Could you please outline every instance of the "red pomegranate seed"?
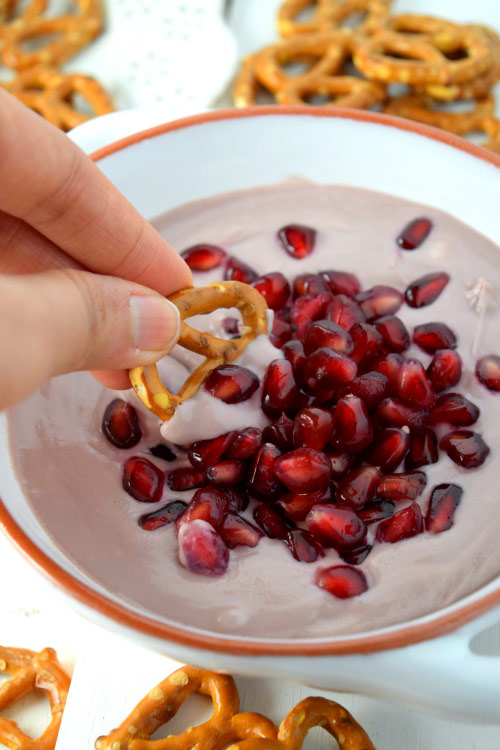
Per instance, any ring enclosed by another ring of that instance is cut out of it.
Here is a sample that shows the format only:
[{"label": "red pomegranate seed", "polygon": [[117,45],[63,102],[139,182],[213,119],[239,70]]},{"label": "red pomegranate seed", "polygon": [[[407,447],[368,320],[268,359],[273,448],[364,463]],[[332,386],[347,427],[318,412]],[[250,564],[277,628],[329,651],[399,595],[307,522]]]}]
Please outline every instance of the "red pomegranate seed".
[{"label": "red pomegranate seed", "polygon": [[293,556],[297,561],[302,562],[311,563],[324,556],[324,551],[321,545],[309,531],[301,529],[290,529],[284,540],[291,552]]},{"label": "red pomegranate seed", "polygon": [[149,449],[150,454],[159,459],[169,462],[176,460],[177,456],[167,445],[163,444],[159,444],[154,446]]},{"label": "red pomegranate seed", "polygon": [[249,473],[246,486],[248,491],[252,496],[262,500],[275,500],[285,492],[285,488],[274,475],[274,462],[281,454],[279,449],[274,445],[266,443],[260,448],[253,461]]},{"label": "red pomegranate seed", "polygon": [[165,476],[163,472],[151,462],[147,459],[139,457],[131,457],[124,463],[123,478],[123,489],[137,501],[149,503],[158,502],[161,498],[164,484]]},{"label": "red pomegranate seed", "polygon": [[203,520],[215,528],[221,524],[228,513],[230,503],[228,495],[222,491],[214,488],[198,489],[185,511],[177,518],[175,523],[177,531],[186,523],[196,520]]},{"label": "red pomegranate seed", "polygon": [[299,412],[295,418],[292,437],[295,448],[306,447],[312,448],[318,451],[322,451],[325,446],[329,441],[333,433],[333,416],[331,412],[323,408],[309,407]]},{"label": "red pomegranate seed", "polygon": [[429,219],[421,217],[412,221],[406,226],[397,239],[397,243],[403,250],[412,250],[416,249],[424,242],[431,230],[433,225]]},{"label": "red pomegranate seed", "polygon": [[347,565],[338,565],[316,571],[315,580],[316,585],[336,597],[342,599],[350,598],[361,595],[367,591],[369,587],[365,576],[361,570]]},{"label": "red pomegranate seed", "polygon": [[226,252],[220,247],[210,244],[201,243],[188,248],[181,253],[181,256],[185,261],[192,271],[201,272],[212,270],[220,266],[227,256]]},{"label": "red pomegranate seed", "polygon": [[133,406],[127,402],[120,399],[114,399],[107,407],[104,413],[102,424],[102,431],[107,440],[112,443],[115,447],[122,449],[127,449],[135,446],[140,440],[142,436],[142,431],[137,413]]},{"label": "red pomegranate seed", "polygon": [[276,459],[273,468],[275,476],[290,490],[294,492],[314,492],[328,485],[331,477],[331,463],[327,456],[323,453],[313,449],[304,447],[286,453]]},{"label": "red pomegranate seed", "polygon": [[478,433],[467,430],[457,430],[445,436],[440,442],[440,446],[456,464],[465,468],[475,468],[483,464],[490,452],[490,449],[482,438]]},{"label": "red pomegranate seed", "polygon": [[242,517],[235,513],[229,512],[218,528],[218,532],[226,546],[230,549],[240,546],[245,546],[255,548],[263,535],[261,530]]},{"label": "red pomegranate seed", "polygon": [[368,544],[363,544],[353,548],[345,549],[339,551],[339,555],[344,561],[350,565],[361,565],[368,556],[372,549],[372,545]]},{"label": "red pomegranate seed", "polygon": [[377,529],[376,540],[382,543],[394,543],[417,535],[423,532],[423,519],[420,507],[417,502],[412,502],[409,506],[396,512],[388,519],[381,521]]},{"label": "red pomegranate seed", "polygon": [[204,387],[211,395],[228,404],[235,404],[249,399],[258,388],[260,383],[259,379],[252,371],[247,368],[232,364],[225,364],[219,366],[212,371],[204,383]]},{"label": "red pomegranate seed", "polygon": [[350,394],[338,400],[334,415],[334,442],[342,451],[353,452],[361,451],[370,444],[373,438],[373,428],[365,404],[359,397]]},{"label": "red pomegranate seed", "polygon": [[345,295],[349,297],[355,297],[361,290],[361,285],[358,278],[351,273],[333,270],[328,270],[320,273],[320,275],[327,284],[331,292],[335,295]]},{"label": "red pomegranate seed", "polygon": [[306,356],[310,354],[319,348],[323,347],[327,347],[337,352],[348,355],[354,350],[354,345],[351,337],[347,331],[337,324],[330,320],[320,320],[314,322],[309,326],[305,337],[304,348]]},{"label": "red pomegranate seed", "polygon": [[339,385],[351,382],[357,376],[357,365],[348,356],[334,351],[326,347],[322,347],[313,352],[306,360],[304,368],[304,381],[308,389],[314,393],[332,389]]},{"label": "red pomegranate seed", "polygon": [[476,374],[480,382],[488,389],[494,391],[500,391],[500,356],[491,354],[483,357],[479,359],[476,365]]},{"label": "red pomegranate seed", "polygon": [[183,525],[179,532],[179,559],[182,565],[195,574],[214,577],[223,575],[227,569],[229,561],[229,551],[219,535],[209,524],[202,520],[195,520]]},{"label": "red pomegranate seed", "polygon": [[301,383],[303,379],[303,375],[306,359],[302,342],[296,339],[294,339],[285,343],[282,348],[282,354],[292,365],[296,382]]},{"label": "red pomegranate seed", "polygon": [[208,483],[208,478],[207,480],[205,469],[196,469],[188,467],[186,468],[180,468],[169,472],[167,476],[167,482],[169,487],[174,491],[185,491],[193,489],[205,487]]},{"label": "red pomegranate seed", "polygon": [[458,393],[446,393],[438,398],[429,416],[429,424],[447,423],[457,426],[469,426],[475,423],[479,417],[480,411],[478,407],[465,397]]},{"label": "red pomegranate seed", "polygon": [[254,427],[248,427],[238,433],[226,451],[226,457],[230,459],[247,460],[254,456],[262,444],[262,431]]},{"label": "red pomegranate seed", "polygon": [[282,514],[281,509],[275,505],[271,505],[266,503],[259,503],[254,511],[254,518],[257,523],[264,532],[267,537],[274,539],[285,539],[290,529],[294,527],[294,524]]},{"label": "red pomegranate seed", "polygon": [[399,398],[404,402],[414,407],[427,408],[431,407],[434,403],[436,399],[432,386],[420,361],[413,359],[405,359],[401,365],[396,380],[396,392]]},{"label": "red pomegranate seed", "polygon": [[451,349],[438,349],[435,353],[433,358],[427,369],[427,374],[435,392],[438,393],[458,384],[462,375],[462,360],[459,354],[455,351]]},{"label": "red pomegranate seed", "polygon": [[386,498],[397,501],[412,499],[416,499],[423,491],[427,483],[427,479],[424,472],[416,471],[411,472],[394,474],[387,474],[379,479],[376,489],[376,495],[382,498]]},{"label": "red pomegranate seed", "polygon": [[360,460],[359,455],[352,453],[341,453],[333,451],[328,448],[326,450],[332,466],[332,476],[335,480],[343,478],[347,473],[356,467]]},{"label": "red pomegranate seed", "polygon": [[222,320],[222,325],[224,332],[230,336],[239,337],[240,335],[240,322],[237,318],[231,317],[227,317]]},{"label": "red pomegranate seed", "polygon": [[363,521],[351,510],[332,506],[318,504],[311,509],[306,518],[306,522],[309,530],[324,546],[340,549],[354,547],[363,542],[366,534],[366,527]]},{"label": "red pomegranate seed", "polygon": [[457,340],[455,335],[448,326],[443,323],[435,322],[419,325],[415,327],[413,335],[413,341],[422,349],[428,353],[432,354],[438,350],[443,349],[454,349],[457,345]]},{"label": "red pomegranate seed", "polygon": [[414,430],[421,430],[426,427],[428,420],[428,411],[410,406],[392,398],[386,398],[378,405],[376,413],[380,419],[390,425],[401,427],[407,426]]},{"label": "red pomegranate seed", "polygon": [[300,296],[308,295],[315,296],[330,291],[329,286],[325,280],[321,276],[314,274],[303,274],[296,277],[293,283],[293,298],[295,299]]},{"label": "red pomegranate seed", "polygon": [[245,510],[249,503],[249,497],[243,490],[232,487],[225,487],[221,490],[223,494],[229,498],[229,512],[235,513],[239,513]]},{"label": "red pomegranate seed", "polygon": [[257,272],[239,259],[231,255],[228,260],[225,269],[224,280],[231,280],[251,284],[258,276]]},{"label": "red pomegranate seed", "polygon": [[203,440],[194,442],[188,449],[188,456],[190,463],[196,468],[206,467],[218,462],[223,455],[234,440],[236,436],[237,432],[229,432],[212,439]]},{"label": "red pomegranate seed", "polygon": [[337,493],[337,501],[354,509],[358,509],[374,498],[378,482],[381,476],[380,470],[373,466],[363,466],[351,472],[340,482]]},{"label": "red pomegranate seed", "polygon": [[254,280],[251,285],[264,297],[269,308],[273,310],[280,310],[286,305],[291,293],[289,284],[283,273],[275,272],[263,275]]},{"label": "red pomegranate seed", "polygon": [[283,413],[280,418],[272,424],[265,428],[263,432],[263,440],[267,443],[271,443],[277,446],[282,453],[293,449],[293,428],[294,422]]},{"label": "red pomegranate seed", "polygon": [[271,342],[276,348],[280,348],[293,337],[294,333],[292,326],[288,321],[284,320],[275,314],[274,317],[272,330],[269,336]]},{"label": "red pomegranate seed", "polygon": [[359,516],[366,526],[391,517],[395,511],[395,507],[394,502],[388,499],[376,499],[366,504],[368,505],[357,511],[358,518]]},{"label": "red pomegranate seed", "polygon": [[405,298],[408,305],[414,308],[419,308],[430,305],[437,299],[448,283],[450,279],[450,275],[442,271],[425,275],[414,281],[408,286],[405,292]]},{"label": "red pomegranate seed", "polygon": [[217,486],[239,486],[244,480],[246,471],[246,467],[243,462],[235,460],[223,460],[207,468],[206,473],[209,484]]},{"label": "red pomegranate seed", "polygon": [[356,299],[367,320],[371,321],[384,316],[389,316],[397,312],[403,303],[404,299],[403,295],[396,289],[392,287],[384,285],[378,285],[357,295]]},{"label": "red pomegranate seed", "polygon": [[355,300],[345,295],[336,295],[329,303],[326,308],[326,317],[348,331],[357,323],[361,323],[365,322],[365,317],[360,307]]},{"label": "red pomegranate seed", "polygon": [[401,429],[394,427],[381,428],[376,434],[372,444],[366,452],[365,458],[371,465],[380,467],[381,471],[385,473],[391,473],[397,468],[408,452],[410,444],[410,437],[408,428],[404,427]]},{"label": "red pomegranate seed", "polygon": [[300,297],[294,301],[290,315],[290,321],[296,330],[296,336],[303,341],[310,323],[325,317],[326,308],[332,299],[331,293],[323,293],[315,296],[308,295]]},{"label": "red pomegranate seed", "polygon": [[381,335],[374,326],[367,323],[357,323],[350,329],[349,334],[354,344],[354,348],[350,356],[358,365],[368,360],[378,354],[382,350],[384,341]]},{"label": "red pomegranate seed", "polygon": [[410,345],[410,338],[407,330],[403,322],[397,316],[389,315],[378,319],[375,323],[376,330],[380,333],[384,341],[384,344],[390,351],[399,353],[407,349]]},{"label": "red pomegranate seed", "polygon": [[295,379],[292,365],[287,359],[278,359],[272,361],[268,366],[264,376],[262,388],[261,401],[262,408],[265,414],[271,418],[278,418],[283,412],[288,415],[295,415],[299,402],[299,393]]},{"label": "red pomegranate seed", "polygon": [[426,429],[421,431],[412,433],[410,441],[410,448],[405,461],[405,467],[409,470],[417,469],[423,466],[433,464],[438,461],[438,454],[437,439],[435,433],[430,429]]},{"label": "red pomegranate seed", "polygon": [[389,385],[387,377],[380,372],[372,371],[356,377],[352,382],[345,386],[345,390],[361,398],[369,410],[373,410],[384,397],[388,389]]},{"label": "red pomegranate seed", "polygon": [[460,503],[463,491],[457,484],[440,484],[433,488],[425,521],[426,530],[432,533],[441,533],[449,529],[453,526],[455,511]]},{"label": "red pomegranate seed", "polygon": [[291,224],[281,228],[277,233],[277,237],[281,245],[289,255],[297,259],[302,259],[311,254],[314,249],[316,237],[316,232],[313,228],[299,224]]},{"label": "red pomegranate seed", "polygon": [[143,515],[139,518],[138,523],[141,528],[148,531],[155,530],[172,523],[184,512],[187,507],[186,503],[180,500],[174,500],[156,511]]},{"label": "red pomegranate seed", "polygon": [[395,389],[397,377],[401,365],[404,359],[399,353],[390,353],[377,361],[373,366],[373,370],[385,375],[388,379],[390,389]]},{"label": "red pomegranate seed", "polygon": [[331,483],[322,490],[312,493],[283,495],[277,502],[286,516],[295,523],[304,521],[308,513],[314,505],[332,502],[335,500],[335,488]]}]

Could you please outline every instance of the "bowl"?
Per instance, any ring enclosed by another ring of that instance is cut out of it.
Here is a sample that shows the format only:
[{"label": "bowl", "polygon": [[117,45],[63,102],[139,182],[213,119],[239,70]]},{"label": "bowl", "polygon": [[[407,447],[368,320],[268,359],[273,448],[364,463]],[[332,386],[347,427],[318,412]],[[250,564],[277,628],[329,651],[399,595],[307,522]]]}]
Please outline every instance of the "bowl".
[{"label": "bowl", "polygon": [[[496,218],[500,192],[500,158],[455,136],[414,123],[369,112],[315,108],[260,108],[244,110],[221,110],[161,125],[128,137],[93,154],[100,168],[149,220],[185,202],[238,189],[276,184],[293,175],[319,183],[337,183],[380,191],[432,206],[455,216],[500,246],[500,227]],[[412,621],[360,634],[331,638],[295,639],[272,639],[226,635],[187,626],[156,616],[111,591],[82,572],[69,555],[63,554],[55,542],[55,530],[42,527],[23,494],[12,464],[7,443],[6,415],[1,415],[0,523],[10,538],[41,572],[50,579],[79,610],[93,620],[144,645],[183,661],[218,670],[247,674],[289,677],[319,688],[363,693],[409,703],[467,720],[500,721],[500,683],[497,659],[472,653],[469,641],[485,628],[500,621],[500,577],[455,603]]]}]

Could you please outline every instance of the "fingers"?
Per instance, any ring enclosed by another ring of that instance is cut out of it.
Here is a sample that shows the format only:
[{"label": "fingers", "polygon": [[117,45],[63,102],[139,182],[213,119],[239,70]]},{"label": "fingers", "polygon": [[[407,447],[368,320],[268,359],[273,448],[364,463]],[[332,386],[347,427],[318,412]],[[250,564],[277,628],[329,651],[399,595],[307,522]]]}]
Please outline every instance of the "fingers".
[{"label": "fingers", "polygon": [[58,248],[49,240],[23,221],[15,217],[0,211],[0,273],[18,274],[38,272],[55,268],[83,268],[79,263]]},{"label": "fingers", "polygon": [[0,89],[0,163],[3,169],[0,184],[0,209],[28,223],[76,261],[90,270],[103,274],[117,276],[142,284],[166,295],[192,284],[191,274],[186,264],[105,177],[96,166],[68,138]]},{"label": "fingers", "polygon": [[[21,276],[0,276],[0,349],[4,354],[0,371],[0,408],[4,408],[26,397],[46,378],[74,370],[121,370],[152,363],[168,352],[177,341],[180,327],[179,314],[176,307],[161,296],[142,286],[126,281],[78,270],[68,269]],[[115,372],[116,384],[121,385]]]}]

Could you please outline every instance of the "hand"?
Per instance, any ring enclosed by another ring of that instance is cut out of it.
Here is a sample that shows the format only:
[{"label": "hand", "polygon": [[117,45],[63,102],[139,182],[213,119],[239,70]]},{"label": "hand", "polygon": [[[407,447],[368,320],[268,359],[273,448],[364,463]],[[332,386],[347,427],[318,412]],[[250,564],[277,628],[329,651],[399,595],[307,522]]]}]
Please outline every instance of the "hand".
[{"label": "hand", "polygon": [[27,397],[45,378],[76,370],[93,370],[96,377],[108,387],[130,388],[126,368],[152,363],[168,352],[178,339],[179,319],[176,307],[162,297],[192,284],[191,273],[186,264],[104,176],[90,159],[62,133],[0,89],[0,346],[2,351],[0,374],[0,409]]}]

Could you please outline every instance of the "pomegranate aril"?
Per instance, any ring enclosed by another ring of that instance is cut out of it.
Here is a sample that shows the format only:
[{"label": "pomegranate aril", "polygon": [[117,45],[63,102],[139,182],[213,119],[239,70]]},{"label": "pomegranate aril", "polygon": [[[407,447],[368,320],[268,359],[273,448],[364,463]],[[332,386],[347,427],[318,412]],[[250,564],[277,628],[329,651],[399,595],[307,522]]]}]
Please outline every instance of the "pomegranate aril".
[{"label": "pomegranate aril", "polygon": [[228,404],[235,404],[249,399],[258,388],[260,383],[259,378],[252,371],[247,368],[232,364],[225,364],[219,366],[212,371],[204,383],[204,389],[216,398]]},{"label": "pomegranate aril", "polygon": [[285,359],[278,359],[272,361],[268,366],[263,379],[261,398],[261,403],[264,413],[271,418],[278,418],[283,412],[289,416],[296,413],[299,402],[299,393],[291,363]]},{"label": "pomegranate aril", "polygon": [[423,519],[420,507],[417,502],[412,502],[409,506],[396,512],[389,518],[381,522],[377,528],[376,541],[383,543],[394,543],[417,535],[423,532]]},{"label": "pomegranate aril", "polygon": [[361,509],[357,511],[358,517],[367,525],[372,524],[391,517],[395,511],[395,504],[392,500],[381,498],[383,499],[375,499],[367,504]]},{"label": "pomegranate aril", "polygon": [[363,401],[359,397],[349,394],[339,400],[335,408],[334,419],[334,437],[332,442],[342,451],[351,452],[361,451],[371,443],[373,436],[373,427],[366,407]]},{"label": "pomegranate aril", "polygon": [[372,544],[363,544],[356,547],[348,549],[344,549],[339,551],[339,555],[344,561],[350,565],[359,565],[363,563],[368,556],[372,549]]},{"label": "pomegranate aril", "polygon": [[294,528],[294,524],[282,514],[281,509],[275,505],[271,505],[266,503],[260,503],[254,510],[254,518],[259,526],[269,538],[276,539],[285,539],[290,529]]},{"label": "pomegranate aril", "polygon": [[345,295],[349,297],[355,297],[361,290],[361,285],[358,278],[354,274],[346,272],[333,270],[327,270],[320,273],[321,278],[327,283],[331,292],[336,295]]},{"label": "pomegranate aril", "polygon": [[236,436],[229,446],[225,453],[226,458],[241,460],[248,460],[254,456],[262,444],[262,431],[254,427],[249,427],[236,434]]},{"label": "pomegranate aril", "polygon": [[353,381],[346,386],[345,390],[361,398],[364,402],[368,410],[373,410],[384,397],[388,389],[389,385],[387,377],[381,373],[372,371],[356,377]]},{"label": "pomegranate aril", "polygon": [[384,285],[378,285],[357,295],[356,299],[367,320],[371,321],[384,316],[389,316],[397,312],[403,303],[404,299],[403,295],[396,289],[392,287]]},{"label": "pomegranate aril", "polygon": [[375,495],[377,484],[381,476],[380,470],[373,466],[363,466],[349,473],[339,484],[337,492],[337,501],[354,509],[359,509],[372,499]]},{"label": "pomegranate aril", "polygon": [[308,513],[314,505],[335,502],[335,488],[331,483],[322,490],[312,493],[283,495],[277,502],[286,516],[291,520],[296,523],[304,521]]},{"label": "pomegranate aril", "polygon": [[495,391],[500,391],[500,356],[491,354],[483,357],[479,359],[476,365],[476,375],[481,383],[490,390]]},{"label": "pomegranate aril", "polygon": [[222,327],[225,333],[226,333],[230,336],[234,336],[239,337],[240,335],[240,322],[237,318],[231,317],[227,317],[222,320]]},{"label": "pomegranate aril", "polygon": [[270,340],[273,346],[277,348],[282,348],[285,343],[292,339],[294,332],[292,325],[275,314],[274,317],[272,330],[269,335]]},{"label": "pomegranate aril", "polygon": [[304,382],[308,389],[314,393],[331,389],[343,384],[351,382],[357,376],[357,366],[352,359],[345,355],[333,351],[326,347],[322,347],[313,352],[306,360],[304,368]]},{"label": "pomegranate aril", "polygon": [[323,589],[334,596],[341,599],[351,598],[365,593],[369,587],[364,573],[359,569],[345,565],[338,565],[327,568],[317,569],[315,576],[315,582],[318,587]]},{"label": "pomegranate aril", "polygon": [[311,509],[306,518],[306,522],[309,530],[319,541],[323,546],[332,547],[336,549],[341,549],[355,547],[365,540],[366,532],[366,527],[363,521],[352,510],[326,505],[318,504]]},{"label": "pomegranate aril", "polygon": [[293,449],[293,430],[294,422],[283,413],[282,416],[276,421],[263,429],[263,440],[267,443],[271,443],[279,448],[282,453]]},{"label": "pomegranate aril", "polygon": [[360,460],[359,455],[352,453],[342,453],[333,451],[327,446],[326,451],[332,466],[332,478],[336,480],[344,477],[348,472],[356,467]]},{"label": "pomegranate aril", "polygon": [[257,272],[239,259],[231,255],[228,260],[225,267],[224,280],[231,280],[251,284],[258,276]]},{"label": "pomegranate aril", "polygon": [[394,471],[405,457],[409,449],[410,443],[410,437],[408,428],[387,427],[381,429],[376,433],[372,444],[365,453],[365,460],[373,466],[377,466],[385,473],[390,473]]},{"label": "pomegranate aril", "polygon": [[174,500],[156,511],[142,515],[138,521],[139,526],[145,530],[152,531],[172,523],[184,512],[187,507],[186,503],[180,500]]},{"label": "pomegranate aril", "polygon": [[325,446],[329,441],[333,433],[333,416],[331,412],[323,408],[309,407],[299,412],[295,418],[292,437],[295,448],[306,447],[312,448],[318,451],[322,451]]},{"label": "pomegranate aril", "polygon": [[478,407],[465,397],[458,393],[446,393],[439,397],[429,415],[429,424],[448,423],[457,426],[469,426],[475,423],[479,417],[480,411]]},{"label": "pomegranate aril", "polygon": [[238,486],[244,482],[246,471],[246,467],[243,462],[235,460],[223,460],[207,468],[206,473],[209,484],[217,486]]},{"label": "pomegranate aril", "polygon": [[350,355],[351,357],[358,365],[372,358],[382,350],[384,342],[382,337],[375,327],[367,323],[357,323],[351,327],[349,334],[354,344],[354,348]]},{"label": "pomegranate aril", "polygon": [[386,398],[378,405],[376,413],[380,419],[390,425],[400,427],[407,426],[415,430],[420,430],[425,428],[428,420],[428,411],[426,410],[410,406],[392,398]]},{"label": "pomegranate aril", "polygon": [[227,256],[226,252],[221,247],[211,244],[201,243],[188,248],[181,253],[181,256],[185,261],[192,271],[199,272],[209,271],[218,267],[223,263]]},{"label": "pomegranate aril", "polygon": [[293,298],[295,299],[300,296],[307,295],[315,296],[330,291],[329,286],[325,280],[320,275],[312,274],[303,274],[295,277],[293,284]]},{"label": "pomegranate aril", "polygon": [[188,457],[191,464],[195,467],[206,467],[218,462],[223,455],[234,440],[236,436],[237,432],[229,432],[212,439],[197,441],[190,445],[188,452]]},{"label": "pomegranate aril", "polygon": [[419,308],[430,305],[437,299],[448,283],[450,279],[449,273],[441,272],[437,272],[428,274],[412,282],[407,288],[405,292],[405,298],[408,305],[414,308]]},{"label": "pomegranate aril", "polygon": [[365,317],[360,307],[355,300],[345,295],[336,295],[329,303],[326,308],[326,317],[348,331],[357,323],[361,323],[365,322]]},{"label": "pomegranate aril", "polygon": [[272,272],[259,277],[253,281],[251,285],[264,297],[269,308],[276,311],[282,309],[286,305],[291,293],[289,283],[283,274],[278,272]]},{"label": "pomegranate aril", "polygon": [[317,491],[328,485],[331,478],[331,464],[328,458],[324,453],[308,448],[298,448],[275,459],[273,470],[276,477],[291,491],[304,493]]},{"label": "pomegranate aril", "polygon": [[262,531],[248,521],[237,514],[229,512],[218,528],[218,532],[226,546],[230,549],[240,546],[255,547],[263,536]]},{"label": "pomegranate aril", "polygon": [[337,324],[330,320],[320,320],[314,322],[308,327],[304,343],[305,354],[308,355],[322,347],[327,347],[337,352],[348,355],[353,351],[354,345],[351,337],[347,331]]},{"label": "pomegranate aril", "polygon": [[154,446],[149,449],[150,454],[159,459],[169,462],[176,460],[177,456],[167,445],[161,443],[155,446]]},{"label": "pomegranate aril", "polygon": [[457,430],[445,436],[440,443],[440,449],[445,450],[448,455],[455,463],[464,468],[475,468],[483,464],[490,452],[490,449],[482,438],[478,433],[467,430]]},{"label": "pomegranate aril", "polygon": [[324,556],[324,551],[321,545],[309,531],[301,529],[290,529],[287,534],[284,541],[290,550],[293,556],[297,561],[302,562],[311,563]]},{"label": "pomegranate aril", "polygon": [[297,259],[302,259],[308,256],[314,250],[316,237],[316,230],[307,226],[299,224],[291,224],[283,227],[277,232],[277,237],[281,245],[289,255]]},{"label": "pomegranate aril", "polygon": [[455,511],[460,503],[463,491],[457,484],[440,484],[433,488],[425,521],[426,530],[432,533],[441,533],[451,528],[453,524]]},{"label": "pomegranate aril", "polygon": [[436,398],[430,381],[427,376],[422,364],[417,359],[405,359],[401,365],[396,380],[396,392],[400,400],[414,407],[427,408],[431,407],[434,403]]},{"label": "pomegranate aril", "polygon": [[438,393],[451,387],[457,385],[461,378],[462,372],[462,360],[459,354],[452,349],[438,349],[435,353],[433,358],[427,369],[427,374],[435,392]]},{"label": "pomegranate aril", "polygon": [[377,360],[377,362],[373,364],[373,370],[385,375],[388,379],[390,389],[395,389],[397,378],[400,367],[404,359],[400,354],[393,352]]},{"label": "pomegranate aril", "polygon": [[290,315],[290,321],[296,330],[296,337],[303,341],[308,328],[311,323],[317,320],[324,318],[326,309],[332,299],[331,293],[323,293],[315,296],[307,295],[300,297],[294,301]]},{"label": "pomegranate aril", "polygon": [[433,225],[429,219],[421,217],[410,222],[403,230],[397,239],[397,243],[403,250],[412,250],[416,249],[424,242],[431,230]]},{"label": "pomegranate aril", "polygon": [[429,428],[424,430],[412,433],[410,441],[410,448],[405,460],[405,467],[409,470],[417,469],[423,466],[434,464],[438,461],[438,454],[437,439],[435,433]]},{"label": "pomegranate aril", "polygon": [[407,349],[410,345],[410,336],[403,322],[397,317],[393,315],[389,315],[378,319],[375,323],[376,330],[381,334],[386,348],[393,352],[399,353]]},{"label": "pomegranate aril", "polygon": [[168,473],[167,478],[168,486],[175,491],[185,491],[193,489],[205,487],[208,483],[205,470],[186,467],[173,470]]},{"label": "pomegranate aril", "polygon": [[123,472],[123,489],[137,501],[149,503],[157,502],[161,499],[165,478],[165,474],[147,459],[139,457],[131,457],[125,462]]},{"label": "pomegranate aril", "polygon": [[296,383],[302,384],[304,368],[306,360],[303,343],[295,338],[285,343],[282,348],[282,354],[292,365]]},{"label": "pomegranate aril", "polygon": [[424,472],[416,471],[411,472],[392,474],[387,474],[381,477],[376,488],[376,493],[378,497],[399,501],[409,499],[416,499],[423,491],[427,483],[427,479]]},{"label": "pomegranate aril", "polygon": [[245,510],[249,503],[249,497],[243,490],[232,487],[224,487],[222,491],[229,501],[229,512],[235,513],[239,513]]},{"label": "pomegranate aril", "polygon": [[270,501],[275,500],[285,492],[284,485],[274,476],[274,462],[281,454],[280,450],[274,445],[265,443],[260,449],[254,458],[249,472],[246,486],[248,491],[252,496],[262,500]]},{"label": "pomegranate aril", "polygon": [[186,509],[176,520],[176,529],[179,530],[181,526],[194,520],[203,520],[215,528],[221,524],[228,512],[230,503],[228,495],[222,491],[214,488],[198,489]]},{"label": "pomegranate aril", "polygon": [[107,440],[112,443],[115,447],[122,449],[127,449],[135,446],[140,440],[142,436],[142,431],[137,413],[134,407],[127,402],[120,399],[114,399],[107,407],[103,416],[102,427],[102,431]]},{"label": "pomegranate aril", "polygon": [[178,538],[179,544],[179,560],[187,569],[196,574],[214,577],[223,575],[227,569],[229,561],[229,551],[220,536],[209,524],[202,520],[195,520],[183,525],[179,532]]},{"label": "pomegranate aril", "polygon": [[432,354],[441,349],[454,349],[457,345],[457,340],[455,335],[446,324],[437,322],[426,323],[415,327],[413,335],[413,341],[422,349],[428,353]]}]

